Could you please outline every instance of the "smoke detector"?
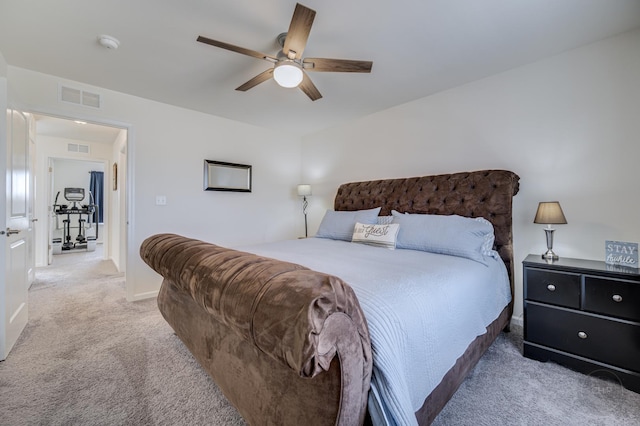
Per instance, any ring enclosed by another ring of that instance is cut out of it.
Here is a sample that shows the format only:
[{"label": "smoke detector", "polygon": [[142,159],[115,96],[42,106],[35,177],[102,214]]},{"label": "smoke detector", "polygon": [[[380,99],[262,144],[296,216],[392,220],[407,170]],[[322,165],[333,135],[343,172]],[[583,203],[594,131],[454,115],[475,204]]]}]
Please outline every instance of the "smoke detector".
[{"label": "smoke detector", "polygon": [[99,44],[107,49],[114,50],[118,48],[120,43],[117,39],[111,36],[107,35],[100,35],[99,37],[98,35],[98,40]]}]

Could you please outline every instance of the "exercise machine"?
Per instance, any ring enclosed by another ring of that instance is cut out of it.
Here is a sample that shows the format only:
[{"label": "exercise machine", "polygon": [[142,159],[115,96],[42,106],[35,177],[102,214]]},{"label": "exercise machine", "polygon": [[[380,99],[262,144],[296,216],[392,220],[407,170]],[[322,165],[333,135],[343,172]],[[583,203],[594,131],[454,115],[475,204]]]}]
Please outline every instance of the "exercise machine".
[{"label": "exercise machine", "polygon": [[[99,228],[96,223],[95,236],[86,236],[86,230],[93,228],[93,216],[97,207],[90,191],[89,196],[90,200],[89,204],[81,204],[85,197],[85,192],[84,188],[64,188],[64,199],[71,204],[58,204],[58,200],[60,192],[57,193],[53,206],[53,210],[56,215],[56,228],[59,229],[59,217],[65,217],[62,221],[63,225],[63,238],[53,238],[52,242],[53,248],[53,254],[59,254],[64,251],[68,251],[76,249],[85,249],[88,251],[94,251]],[[78,230],[76,237],[72,240],[71,231],[73,228]],[[77,226],[72,226],[72,217],[77,216]]]}]

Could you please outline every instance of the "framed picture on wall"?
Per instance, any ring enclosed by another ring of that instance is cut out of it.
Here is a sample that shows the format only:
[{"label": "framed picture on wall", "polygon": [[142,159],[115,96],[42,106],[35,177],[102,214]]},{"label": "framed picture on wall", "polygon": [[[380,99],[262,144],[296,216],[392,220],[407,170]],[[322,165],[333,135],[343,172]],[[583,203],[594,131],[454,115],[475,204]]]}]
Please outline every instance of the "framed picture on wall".
[{"label": "framed picture on wall", "polygon": [[118,167],[117,163],[114,162],[113,166],[113,170],[112,174],[113,178],[113,189],[115,192],[118,188]]},{"label": "framed picture on wall", "polygon": [[252,166],[248,165],[208,160],[204,160],[204,190],[211,191],[223,191],[248,192],[252,192]]}]

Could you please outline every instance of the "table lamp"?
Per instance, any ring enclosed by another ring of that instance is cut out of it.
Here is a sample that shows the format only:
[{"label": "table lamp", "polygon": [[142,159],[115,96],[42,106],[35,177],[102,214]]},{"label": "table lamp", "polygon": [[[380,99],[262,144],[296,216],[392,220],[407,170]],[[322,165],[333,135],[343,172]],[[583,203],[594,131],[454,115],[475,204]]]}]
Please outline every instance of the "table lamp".
[{"label": "table lamp", "polygon": [[567,222],[559,202],[555,201],[549,202],[540,202],[537,211],[534,221],[534,223],[541,224],[545,224],[548,226],[544,229],[546,234],[547,252],[543,253],[541,258],[548,260],[557,260],[560,258],[552,251],[553,241],[553,234],[555,230],[550,226],[554,224],[567,224]]}]

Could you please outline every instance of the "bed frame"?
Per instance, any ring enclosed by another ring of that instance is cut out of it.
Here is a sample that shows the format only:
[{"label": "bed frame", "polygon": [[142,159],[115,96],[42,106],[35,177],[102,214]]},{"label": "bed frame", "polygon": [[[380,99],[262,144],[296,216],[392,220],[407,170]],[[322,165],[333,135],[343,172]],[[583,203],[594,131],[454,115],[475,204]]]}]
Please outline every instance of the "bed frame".
[{"label": "bed frame", "polygon": [[[158,297],[160,311],[181,339],[243,417],[251,424],[270,425],[314,425],[318,424],[357,425],[366,422],[366,404],[372,364],[370,342],[365,319],[351,288],[339,279],[300,266],[237,251],[171,234],[160,234],[148,238],[141,246],[141,258],[165,278]],[[335,199],[335,210],[356,210],[382,207],[380,215],[388,215],[391,211],[484,217],[494,224],[496,249],[507,266],[513,294],[512,198],[518,191],[519,176],[506,170],[485,170],[472,172],[341,184]],[[488,328],[489,332],[475,339],[416,413],[419,424],[426,425],[432,422],[498,334],[509,325],[513,309],[513,300]]]},{"label": "bed frame", "polygon": [[514,283],[514,270],[512,224],[512,199],[519,191],[519,176],[512,172],[504,170],[483,170],[479,171],[408,178],[349,183],[340,186],[335,199],[334,209],[351,211],[381,207],[380,215],[390,215],[392,210],[411,213],[450,215],[454,214],[469,217],[484,217],[493,224],[495,235],[495,247],[507,268],[511,286],[512,301],[489,327],[487,333],[476,338],[436,388],[425,401],[422,407],[416,414],[420,424],[430,424],[455,392],[464,379],[498,335],[502,329],[508,329],[513,311]]}]

